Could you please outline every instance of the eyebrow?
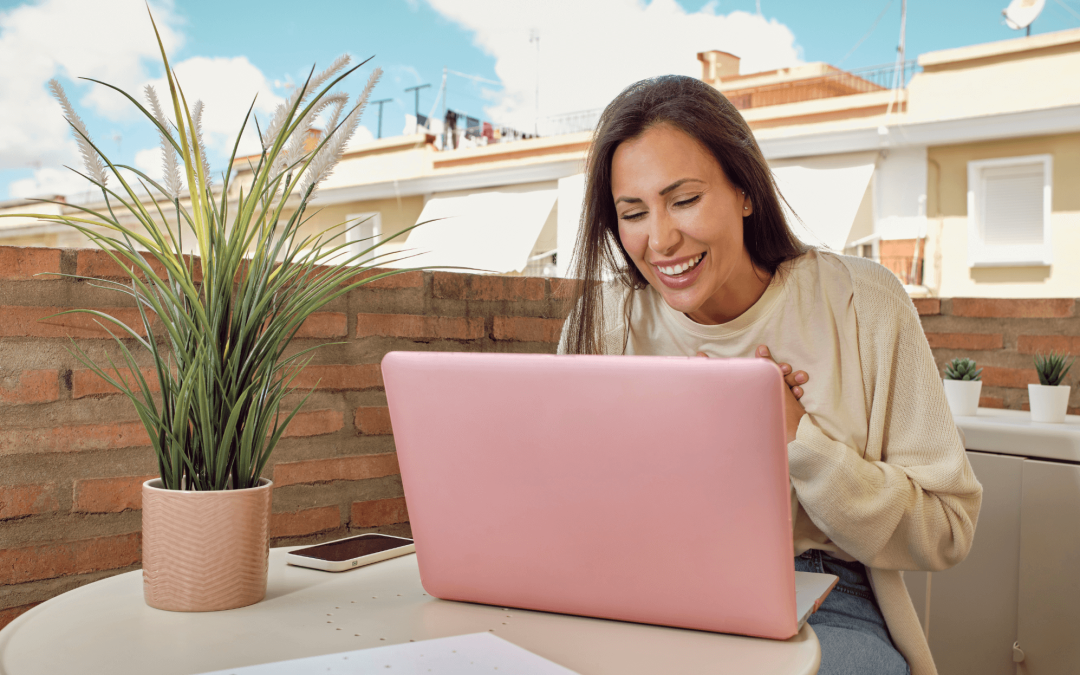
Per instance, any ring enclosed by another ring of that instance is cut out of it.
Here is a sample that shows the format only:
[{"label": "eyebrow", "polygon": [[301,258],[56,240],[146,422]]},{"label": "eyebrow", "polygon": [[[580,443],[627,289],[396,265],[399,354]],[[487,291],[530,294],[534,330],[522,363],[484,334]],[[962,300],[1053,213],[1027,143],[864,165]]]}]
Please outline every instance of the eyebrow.
[{"label": "eyebrow", "polygon": [[[661,197],[676,189],[687,182],[705,182],[701,180],[693,178],[683,178],[662,189],[659,193]],[[615,200],[615,205],[621,202],[636,203],[640,203],[644,200],[634,197],[621,196]]]}]

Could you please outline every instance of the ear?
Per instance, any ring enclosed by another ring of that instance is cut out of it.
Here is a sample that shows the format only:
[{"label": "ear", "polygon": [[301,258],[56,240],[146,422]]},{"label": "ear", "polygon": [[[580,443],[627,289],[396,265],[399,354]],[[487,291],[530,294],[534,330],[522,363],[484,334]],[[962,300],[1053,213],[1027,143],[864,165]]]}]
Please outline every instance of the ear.
[{"label": "ear", "polygon": [[742,200],[742,215],[744,218],[753,214],[753,204],[749,195],[746,194],[745,190],[740,189]]}]

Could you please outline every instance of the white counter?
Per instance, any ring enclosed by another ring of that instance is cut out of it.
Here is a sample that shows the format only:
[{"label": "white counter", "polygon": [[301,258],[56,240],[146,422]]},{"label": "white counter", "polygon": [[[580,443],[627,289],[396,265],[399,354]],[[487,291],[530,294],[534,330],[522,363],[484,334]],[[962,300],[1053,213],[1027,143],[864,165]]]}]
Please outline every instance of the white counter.
[{"label": "white counter", "polygon": [[1064,424],[1033,423],[1029,412],[1003,409],[979,408],[975,416],[955,416],[956,423],[964,435],[966,449],[1027,457],[1080,463],[1080,416],[1067,415]]}]

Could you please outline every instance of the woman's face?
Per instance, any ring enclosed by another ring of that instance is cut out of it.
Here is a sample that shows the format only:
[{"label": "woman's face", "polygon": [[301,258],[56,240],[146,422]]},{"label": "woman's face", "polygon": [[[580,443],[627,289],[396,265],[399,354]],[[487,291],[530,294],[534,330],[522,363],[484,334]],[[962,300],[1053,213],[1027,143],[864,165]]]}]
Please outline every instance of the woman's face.
[{"label": "woman's face", "polygon": [[612,159],[611,180],[621,243],[645,279],[672,308],[705,325],[729,321],[754,303],[763,289],[743,243],[743,218],[753,212],[750,200],[730,182],[715,157],[692,136],[663,123],[618,146]]}]

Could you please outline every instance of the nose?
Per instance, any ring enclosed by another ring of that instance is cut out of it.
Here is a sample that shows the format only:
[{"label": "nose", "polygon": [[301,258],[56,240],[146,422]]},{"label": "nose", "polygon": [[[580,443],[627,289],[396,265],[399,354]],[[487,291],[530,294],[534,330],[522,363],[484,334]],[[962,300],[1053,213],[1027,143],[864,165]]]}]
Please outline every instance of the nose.
[{"label": "nose", "polygon": [[668,256],[676,250],[681,242],[681,234],[666,210],[661,210],[658,216],[652,219],[650,230],[649,243],[650,248],[661,256]]}]

